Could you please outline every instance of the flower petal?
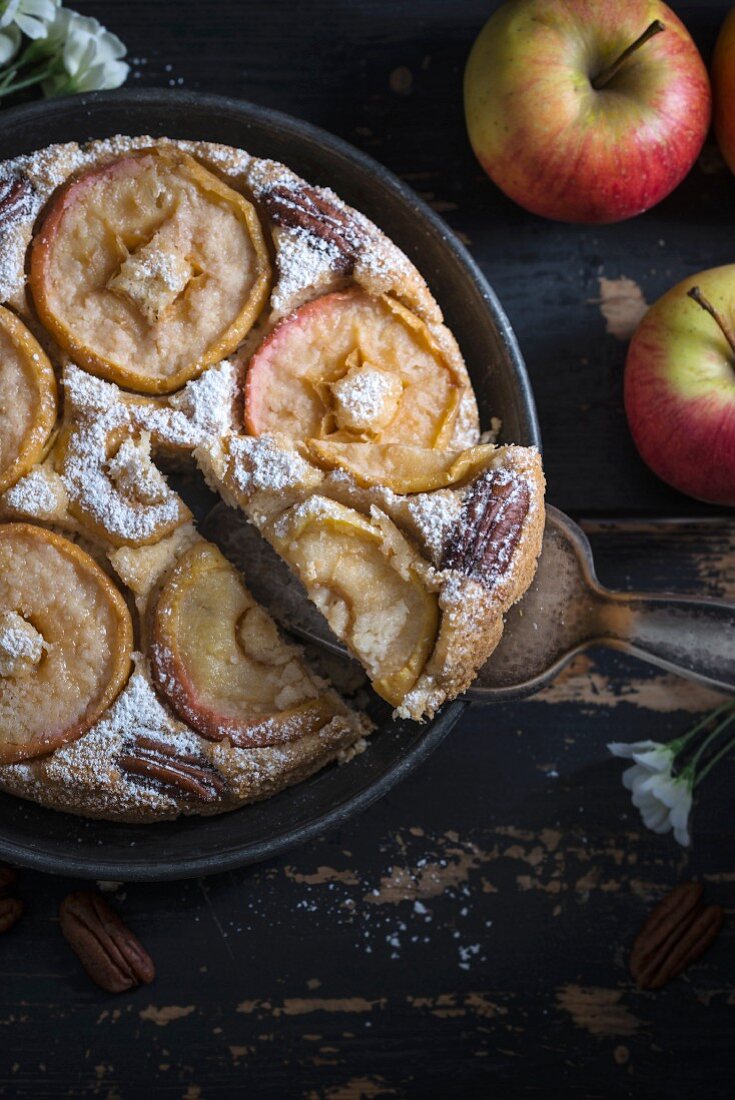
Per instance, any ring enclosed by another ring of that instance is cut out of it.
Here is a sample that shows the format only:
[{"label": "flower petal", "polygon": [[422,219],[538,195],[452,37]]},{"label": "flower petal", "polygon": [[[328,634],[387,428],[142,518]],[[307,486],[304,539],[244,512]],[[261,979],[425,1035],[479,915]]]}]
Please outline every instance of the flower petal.
[{"label": "flower petal", "polygon": [[692,803],[691,793],[680,799],[678,804],[672,808],[669,815],[674,829],[682,829],[686,827],[690,814]]},{"label": "flower petal", "polygon": [[0,14],[0,29],[7,27],[14,22],[16,14],[20,5],[21,0],[7,0],[3,10]]},{"label": "flower petal", "polygon": [[657,746],[656,748],[643,752],[635,752],[632,757],[636,762],[652,771],[670,771],[673,763],[673,755],[668,746]]},{"label": "flower petal", "polygon": [[631,791],[636,791],[642,781],[651,774],[636,764],[634,764],[623,772],[622,777],[622,781],[625,788]]},{"label": "flower petal", "polygon": [[608,749],[613,755],[623,758],[632,758],[636,752],[645,752],[659,747],[657,742],[649,741],[640,741],[642,742],[628,743],[619,742],[608,743]]},{"label": "flower petal", "polygon": [[21,34],[16,26],[8,26],[0,31],[0,65],[4,65],[12,59],[18,51],[21,40]]}]

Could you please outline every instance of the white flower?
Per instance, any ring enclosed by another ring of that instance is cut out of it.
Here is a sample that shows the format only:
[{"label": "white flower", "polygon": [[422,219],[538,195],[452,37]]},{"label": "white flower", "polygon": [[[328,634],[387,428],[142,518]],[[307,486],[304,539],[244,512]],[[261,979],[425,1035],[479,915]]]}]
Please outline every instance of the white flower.
[{"label": "white flower", "polygon": [[0,29],[0,66],[4,65],[14,57],[18,50],[21,40],[21,33],[17,26],[13,25],[9,25]]},{"label": "white flower", "polygon": [[621,758],[632,759],[639,765],[652,772],[670,771],[672,766],[675,753],[669,745],[648,740],[632,743],[608,743],[608,749],[612,754]]},{"label": "white flower", "polygon": [[15,27],[29,38],[33,40],[45,38],[48,32],[49,25],[55,20],[61,0],[0,0],[0,29]]},{"label": "white flower", "polygon": [[130,68],[122,59],[126,53],[126,47],[119,38],[104,27],[95,19],[63,8],[58,11],[55,21],[49,29],[49,39],[62,44],[60,63],[44,83],[43,90],[46,95],[117,88],[124,83]]},{"label": "white flower", "polygon": [[640,774],[638,765],[624,772],[623,781],[625,786],[633,792],[632,801],[641,814],[644,824],[655,833],[666,833],[673,829],[675,838],[680,845],[687,846],[690,842],[688,827],[688,821],[693,799],[693,785],[690,776],[684,775],[676,778],[670,775],[651,773]]},{"label": "white flower", "polygon": [[632,759],[636,762],[622,774],[623,784],[632,794],[633,805],[639,810],[645,826],[657,833],[666,833],[673,829],[675,838],[680,845],[689,845],[688,821],[693,799],[693,775],[687,769],[678,777],[673,776],[672,771],[674,760],[680,747],[680,741],[669,745],[648,741],[630,744],[612,743],[608,747],[613,754],[619,757]]}]

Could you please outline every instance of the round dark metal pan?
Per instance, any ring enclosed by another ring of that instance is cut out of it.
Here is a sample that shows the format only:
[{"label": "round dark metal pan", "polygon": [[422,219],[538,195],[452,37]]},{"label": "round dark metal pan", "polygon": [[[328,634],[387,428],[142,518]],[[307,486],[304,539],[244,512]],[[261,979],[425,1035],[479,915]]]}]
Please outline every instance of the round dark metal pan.
[{"label": "round dark metal pan", "polygon": [[[101,138],[120,133],[210,140],[244,148],[252,154],[280,160],[311,182],[328,185],[377,224],[408,254],[427,280],[462,348],[478,397],[483,425],[489,424],[490,414],[503,418],[502,440],[528,445],[540,443],[534,403],[523,360],[506,314],[476,264],[446,225],[409,188],[371,158],[323,130],[286,115],[231,98],[174,91],[147,90],[75,96],[1,111],[0,161],[57,142]],[[85,820],[0,794],[0,857],[13,863],[55,873],[102,879],[159,880],[198,876],[268,859],[330,829],[370,805],[426,758],[456,724],[467,704],[459,700],[444,707],[434,720],[422,726],[383,718],[366,752],[346,765],[328,767],[314,777],[266,801],[220,816],[187,818],[171,823],[132,826]]]}]

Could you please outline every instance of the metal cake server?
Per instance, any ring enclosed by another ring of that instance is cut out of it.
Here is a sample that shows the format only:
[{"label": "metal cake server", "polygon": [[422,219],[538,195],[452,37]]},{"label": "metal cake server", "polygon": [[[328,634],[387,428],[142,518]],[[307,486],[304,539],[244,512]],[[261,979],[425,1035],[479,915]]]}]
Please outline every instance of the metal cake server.
[{"label": "metal cake server", "polygon": [[[610,591],[597,581],[590,542],[578,525],[553,506],[547,506],[543,547],[535,580],[519,604],[509,611],[502,640],[466,695],[478,702],[517,698],[534,692],[553,679],[575,654],[594,644],[621,649],[655,665],[723,691],[735,693],[735,604],[728,601],[670,594],[646,594]],[[308,641],[343,656],[347,653],[314,606],[307,600],[299,582],[260,535],[241,516],[218,504],[208,516],[203,530],[243,572],[254,597],[266,605],[280,625]]]}]

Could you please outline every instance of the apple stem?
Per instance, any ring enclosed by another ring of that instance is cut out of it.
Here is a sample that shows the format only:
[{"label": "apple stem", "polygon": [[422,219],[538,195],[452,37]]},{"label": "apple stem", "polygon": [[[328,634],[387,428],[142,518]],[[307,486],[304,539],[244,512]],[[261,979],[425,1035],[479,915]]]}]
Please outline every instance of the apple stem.
[{"label": "apple stem", "polygon": [[599,90],[608,84],[628,58],[650,39],[666,29],[664,23],[659,20],[654,20],[640,36],[610,65],[591,81],[593,88]]},{"label": "apple stem", "polygon": [[721,314],[702,293],[699,287],[695,286],[688,291],[687,295],[709,314],[713,317],[724,335],[734,355],[735,353],[735,333]]}]

